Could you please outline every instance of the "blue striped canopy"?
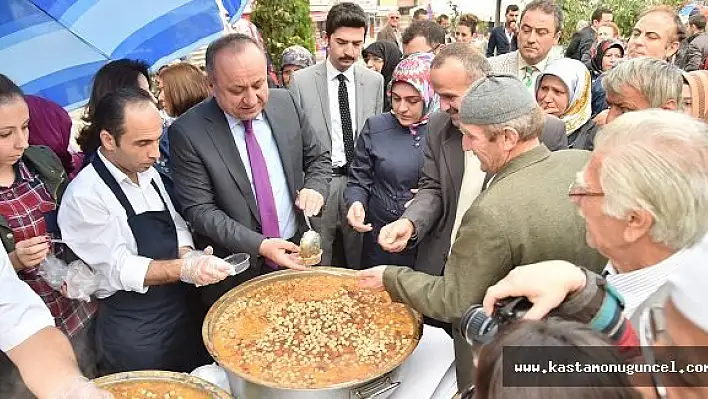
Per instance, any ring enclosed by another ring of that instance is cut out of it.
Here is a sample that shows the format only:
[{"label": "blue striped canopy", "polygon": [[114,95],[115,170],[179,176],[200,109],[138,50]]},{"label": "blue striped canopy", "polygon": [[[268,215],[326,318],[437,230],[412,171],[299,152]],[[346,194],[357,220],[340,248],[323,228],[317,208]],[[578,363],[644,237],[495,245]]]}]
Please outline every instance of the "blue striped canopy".
[{"label": "blue striped canopy", "polygon": [[218,6],[214,0],[0,0],[0,71],[21,86],[25,93],[38,95],[53,100],[69,110],[83,105],[89,97],[92,77],[99,68],[108,61],[122,58],[139,59],[146,62],[154,69],[172,60],[186,55],[220,36],[224,30]]}]

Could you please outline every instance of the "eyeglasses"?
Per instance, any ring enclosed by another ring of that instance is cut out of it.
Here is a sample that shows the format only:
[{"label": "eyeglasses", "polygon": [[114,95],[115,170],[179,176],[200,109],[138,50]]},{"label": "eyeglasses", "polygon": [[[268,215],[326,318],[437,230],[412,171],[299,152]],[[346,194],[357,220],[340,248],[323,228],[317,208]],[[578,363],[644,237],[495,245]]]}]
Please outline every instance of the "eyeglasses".
[{"label": "eyeglasses", "polygon": [[605,194],[600,191],[590,191],[581,183],[575,180],[570,186],[568,190],[568,195],[571,197],[594,196],[604,196]]},{"label": "eyeglasses", "polygon": [[[652,346],[658,341],[659,337],[664,336],[666,341],[670,341],[667,333],[666,322],[662,307],[651,307],[644,309],[641,315],[639,327],[641,351],[645,362],[652,365],[656,364],[657,359]],[[659,399],[668,399],[668,394],[667,389],[662,383],[660,373],[657,371],[650,374],[654,385],[656,394]]]}]

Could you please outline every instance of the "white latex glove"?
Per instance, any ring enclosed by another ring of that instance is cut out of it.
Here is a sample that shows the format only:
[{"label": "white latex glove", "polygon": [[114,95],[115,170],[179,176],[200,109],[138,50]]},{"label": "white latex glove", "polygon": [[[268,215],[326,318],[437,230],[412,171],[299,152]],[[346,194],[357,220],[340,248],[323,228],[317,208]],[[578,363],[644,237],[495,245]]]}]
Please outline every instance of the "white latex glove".
[{"label": "white latex glove", "polygon": [[213,255],[213,248],[210,246],[208,246],[203,250],[192,249],[183,256],[181,257],[184,259],[196,256],[205,255]]},{"label": "white latex glove", "polygon": [[180,273],[180,280],[189,284],[193,284],[197,287],[216,283],[223,280],[230,275],[235,275],[235,271],[232,265],[221,259],[212,255],[198,255],[185,258]]},{"label": "white latex glove", "polygon": [[78,377],[64,390],[60,393],[56,395],[53,395],[51,399],[114,399],[114,396],[109,392],[99,388],[91,382],[86,377]]}]

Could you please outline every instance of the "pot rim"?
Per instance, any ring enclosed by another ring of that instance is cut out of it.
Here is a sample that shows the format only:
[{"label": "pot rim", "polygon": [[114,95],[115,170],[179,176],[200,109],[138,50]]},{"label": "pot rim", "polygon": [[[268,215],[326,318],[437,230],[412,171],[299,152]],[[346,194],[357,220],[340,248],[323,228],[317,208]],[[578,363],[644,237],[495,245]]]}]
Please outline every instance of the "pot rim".
[{"label": "pot rim", "polygon": [[191,388],[204,390],[211,394],[211,398],[222,399],[233,399],[231,394],[210,382],[190,374],[158,370],[142,370],[140,371],[134,371],[111,374],[91,380],[95,385],[102,387],[127,382],[154,381],[164,382],[164,381],[183,384]]},{"label": "pot rim", "polygon": [[238,370],[234,370],[220,361],[220,357],[211,339],[211,332],[212,326],[221,314],[230,299],[237,297],[260,286],[275,281],[279,281],[297,278],[307,275],[317,275],[321,276],[334,275],[341,277],[355,277],[357,270],[325,266],[317,266],[305,271],[288,269],[274,272],[254,278],[235,287],[227,292],[212,305],[205,317],[202,329],[202,337],[207,350],[217,363],[227,371],[249,382],[276,389],[302,391],[316,391],[346,389],[360,386],[375,380],[390,373],[402,364],[412,353],[419,343],[423,329],[423,319],[421,314],[408,305],[402,303],[409,312],[417,324],[417,331],[406,352],[388,367],[376,375],[362,379],[319,388],[295,388],[285,387],[269,382],[257,379]]}]

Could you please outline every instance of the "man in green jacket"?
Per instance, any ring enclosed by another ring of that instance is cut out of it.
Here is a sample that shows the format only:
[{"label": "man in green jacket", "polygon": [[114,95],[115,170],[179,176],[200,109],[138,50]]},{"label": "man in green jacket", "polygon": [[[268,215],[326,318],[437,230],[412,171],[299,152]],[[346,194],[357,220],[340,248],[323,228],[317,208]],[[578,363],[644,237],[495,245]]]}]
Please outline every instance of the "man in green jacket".
[{"label": "man in green jacket", "polygon": [[403,267],[381,266],[360,272],[362,287],[385,288],[394,300],[406,303],[427,316],[451,323],[470,306],[481,302],[488,287],[500,280],[514,267],[550,259],[564,259],[599,273],[607,260],[586,244],[584,223],[568,196],[568,188],[589,158],[589,151],[569,150],[551,153],[539,140],[544,121],[543,113],[520,81],[516,77],[505,75],[492,75],[473,84],[465,96],[460,110],[461,130],[464,135],[462,144],[464,151],[474,151],[488,177],[486,187],[464,216],[442,276],[432,276]]}]

